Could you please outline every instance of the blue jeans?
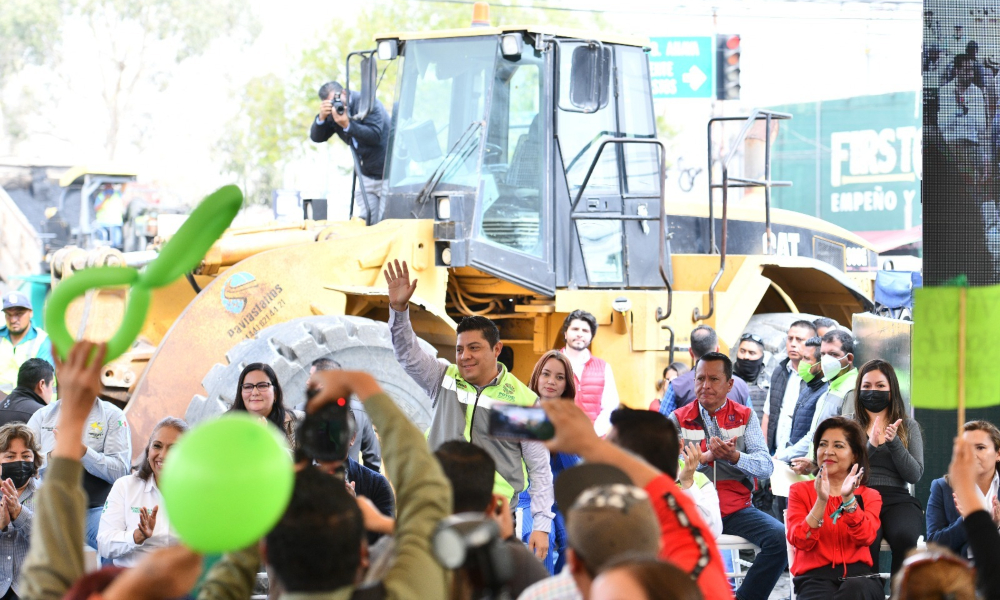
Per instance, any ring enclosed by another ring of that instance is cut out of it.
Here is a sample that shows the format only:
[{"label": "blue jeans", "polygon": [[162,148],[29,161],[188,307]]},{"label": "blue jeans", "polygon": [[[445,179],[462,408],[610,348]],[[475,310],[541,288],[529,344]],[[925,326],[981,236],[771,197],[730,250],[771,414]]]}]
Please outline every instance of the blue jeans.
[{"label": "blue jeans", "polygon": [[97,551],[97,537],[101,516],[104,508],[100,506],[93,508],[87,509],[85,524],[85,538],[84,543]]},{"label": "blue jeans", "polygon": [[767,600],[787,565],[787,558],[784,526],[773,517],[750,506],[723,518],[723,534],[740,536],[761,548],[760,550],[736,594],[737,600]]}]

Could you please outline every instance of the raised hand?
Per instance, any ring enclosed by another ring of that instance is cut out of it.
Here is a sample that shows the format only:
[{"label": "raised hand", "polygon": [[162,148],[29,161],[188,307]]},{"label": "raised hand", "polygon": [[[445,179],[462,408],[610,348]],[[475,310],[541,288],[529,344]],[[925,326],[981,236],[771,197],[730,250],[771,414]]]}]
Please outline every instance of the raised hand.
[{"label": "raised hand", "polygon": [[382,390],[377,381],[370,374],[360,371],[337,370],[328,371],[317,371],[310,379],[308,384],[311,389],[319,390],[317,394],[308,400],[306,412],[314,413],[325,405],[343,398],[349,398],[352,393],[363,401]]},{"label": "raised hand", "polygon": [[817,495],[817,501],[825,504],[829,500],[830,490],[830,485],[826,469],[821,466],[819,475],[815,480],[814,484]]},{"label": "raised hand", "polygon": [[881,423],[881,416],[876,416],[869,436],[869,442],[872,446],[877,447],[881,446],[885,441],[884,432]]},{"label": "raised hand", "polygon": [[683,448],[684,464],[679,476],[680,486],[683,489],[688,489],[693,485],[694,473],[701,462],[702,454],[697,444],[689,443]]},{"label": "raised hand", "polygon": [[107,350],[106,344],[94,344],[90,342],[82,341],[74,344],[69,351],[65,363],[55,356],[56,373],[59,379],[61,395],[61,405],[56,427],[62,432],[57,439],[51,456],[80,460],[88,449],[81,441],[86,419],[93,407],[101,388],[101,374]]},{"label": "raised hand", "polygon": [[580,455],[584,454],[589,446],[600,441],[588,416],[573,402],[567,402],[559,400],[548,400],[540,403],[542,407],[555,429],[554,437],[544,443],[550,452],[561,452]]},{"label": "raised hand", "polygon": [[846,499],[853,495],[855,491],[860,484],[865,470],[857,463],[855,463],[850,471],[843,481],[840,494],[844,499]]},{"label": "raised hand", "polygon": [[133,537],[136,544],[141,544],[146,540],[152,537],[155,526],[156,518],[156,514],[158,510],[158,506],[154,506],[151,512],[143,506],[140,510],[140,520],[137,529],[133,532]]},{"label": "raised hand", "polygon": [[896,422],[886,426],[884,436],[884,440],[886,443],[890,442],[895,439],[898,428],[902,425],[902,419],[896,420]]},{"label": "raised hand", "polygon": [[972,444],[961,437],[956,437],[954,442],[953,457],[948,470],[949,482],[953,489],[956,501],[956,507],[963,517],[967,517],[970,513],[983,508],[980,494],[976,488],[976,468],[974,452]]},{"label": "raised hand", "polygon": [[397,312],[402,312],[406,311],[410,300],[415,291],[417,284],[417,279],[410,282],[407,264],[404,260],[401,266],[399,259],[393,262],[389,262],[384,273],[388,288],[388,294],[390,307]]}]

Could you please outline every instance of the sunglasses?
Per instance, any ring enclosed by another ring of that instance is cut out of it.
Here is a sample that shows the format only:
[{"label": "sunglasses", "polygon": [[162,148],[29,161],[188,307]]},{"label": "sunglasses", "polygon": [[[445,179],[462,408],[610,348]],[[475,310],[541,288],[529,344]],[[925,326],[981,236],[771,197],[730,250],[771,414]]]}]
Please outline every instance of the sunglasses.
[{"label": "sunglasses", "polygon": [[752,341],[758,344],[763,347],[764,345],[763,339],[759,336],[755,334],[751,333],[745,333],[740,337],[740,342],[748,340]]}]

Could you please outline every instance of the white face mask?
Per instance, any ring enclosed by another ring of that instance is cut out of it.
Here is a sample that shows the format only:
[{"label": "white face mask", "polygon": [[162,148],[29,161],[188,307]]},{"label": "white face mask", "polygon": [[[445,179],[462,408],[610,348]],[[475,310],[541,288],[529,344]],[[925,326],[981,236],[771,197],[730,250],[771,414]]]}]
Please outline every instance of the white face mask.
[{"label": "white face mask", "polygon": [[830,355],[823,355],[821,358],[821,363],[824,381],[830,381],[839,374],[845,365],[841,364],[841,360]]}]

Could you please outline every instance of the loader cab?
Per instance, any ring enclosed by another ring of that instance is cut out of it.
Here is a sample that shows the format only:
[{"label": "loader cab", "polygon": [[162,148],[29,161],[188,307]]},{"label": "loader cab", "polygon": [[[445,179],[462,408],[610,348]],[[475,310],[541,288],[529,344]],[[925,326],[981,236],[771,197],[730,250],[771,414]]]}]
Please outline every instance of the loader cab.
[{"label": "loader cab", "polygon": [[437,33],[438,37],[389,36],[400,61],[383,187],[384,218],[432,219],[435,223],[436,259],[439,266],[475,268],[538,293],[553,295],[557,287],[663,287],[657,265],[660,252],[659,226],[662,200],[662,162],[657,145],[648,144],[606,143],[609,139],[630,138],[654,141],[655,127],[646,56],[642,42],[595,39],[569,32],[555,33],[527,28],[509,29],[479,28]]}]

